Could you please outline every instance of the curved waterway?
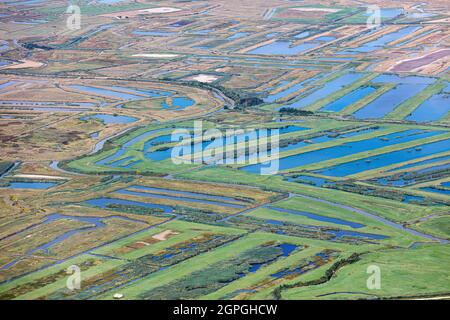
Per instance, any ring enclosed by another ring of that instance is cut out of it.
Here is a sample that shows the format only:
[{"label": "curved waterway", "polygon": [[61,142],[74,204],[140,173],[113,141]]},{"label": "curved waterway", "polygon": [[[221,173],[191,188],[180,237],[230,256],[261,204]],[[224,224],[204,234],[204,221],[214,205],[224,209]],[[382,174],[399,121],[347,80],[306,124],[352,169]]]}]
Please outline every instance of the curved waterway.
[{"label": "curved waterway", "polygon": [[389,226],[409,233],[413,235],[429,239],[433,241],[439,242],[445,244],[450,243],[450,241],[448,240],[436,237],[426,234],[420,232],[406,227],[399,223],[394,222],[381,217],[363,210],[334,202],[314,197],[304,195],[300,194],[292,194],[289,196],[299,197],[326,204],[338,207],[347,210],[357,213],[362,215],[376,220],[384,224]]},{"label": "curved waterway", "polygon": [[[57,221],[65,219],[83,222],[89,224],[89,225],[68,231],[48,242],[38,246],[28,251],[25,255],[25,258],[37,253],[41,252],[48,255],[49,251],[52,247],[77,234],[88,231],[92,231],[107,226],[104,222],[105,220],[118,219],[134,222],[142,223],[144,224],[145,222],[121,216],[95,217],[77,216],[73,216],[61,214],[52,214],[47,216],[43,222],[36,224],[17,233],[15,233],[5,238],[8,238],[21,233],[32,230],[44,225]],[[10,268],[17,264],[23,257],[16,259],[1,267],[0,270],[5,270]]]}]

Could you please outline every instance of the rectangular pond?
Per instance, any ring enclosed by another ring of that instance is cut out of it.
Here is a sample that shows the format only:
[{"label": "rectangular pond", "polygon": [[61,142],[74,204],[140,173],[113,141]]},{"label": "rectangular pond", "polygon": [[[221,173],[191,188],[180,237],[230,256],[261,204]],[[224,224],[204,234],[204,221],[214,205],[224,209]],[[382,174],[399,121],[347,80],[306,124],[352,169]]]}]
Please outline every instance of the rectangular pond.
[{"label": "rectangular pond", "polygon": [[295,210],[269,206],[268,209],[285,213],[289,213],[290,214],[303,216],[313,220],[324,222],[327,222],[336,224],[343,225],[353,228],[360,228],[365,227],[365,225],[349,221],[336,218],[329,217],[312,213],[308,212],[300,211]]},{"label": "rectangular pond", "polygon": [[421,123],[426,122],[438,121],[439,120],[450,112],[450,94],[435,94],[424,102],[409,115],[406,119],[407,120],[413,121]]},{"label": "rectangular pond", "polygon": [[[358,153],[412,141],[437,135],[443,132],[436,131],[408,130],[403,132],[398,132],[365,140],[344,143],[344,144],[332,147],[290,156],[286,157],[280,159],[279,170],[286,170],[301,166],[307,165],[346,156]],[[248,166],[246,166],[239,169],[247,172],[256,173],[260,172],[263,164],[257,164]]]},{"label": "rectangular pond", "polygon": [[14,181],[9,183],[6,187],[0,187],[0,188],[17,189],[33,189],[44,190],[49,189],[59,184],[55,182],[14,182]]},{"label": "rectangular pond", "polygon": [[320,109],[320,111],[331,112],[339,112],[351,105],[367,96],[376,91],[376,88],[372,86],[365,86],[359,88],[327,105]]},{"label": "rectangular pond", "polygon": [[355,73],[351,72],[343,75],[335,79],[328,82],[322,87],[312,93],[301,99],[291,104],[282,107],[297,108],[303,108],[309,105],[338,91],[360,79],[365,74],[359,73]]},{"label": "rectangular pond", "polygon": [[276,41],[272,43],[255,49],[249,52],[249,54],[260,55],[296,55],[308,50],[318,47],[321,43],[308,42],[295,46],[293,46],[291,41]]},{"label": "rectangular pond", "polygon": [[420,148],[409,148],[388,153],[365,158],[358,160],[341,164],[336,166],[316,171],[318,173],[328,176],[344,177],[344,176],[356,174],[364,171],[376,169],[402,162],[410,161],[417,158],[423,157],[442,152],[447,151],[450,144],[450,139],[447,139],[439,141],[421,145]]},{"label": "rectangular pond", "polygon": [[147,191],[145,192],[141,192],[124,189],[116,191],[114,193],[125,195],[130,195],[144,197],[154,198],[159,199],[163,199],[188,202],[199,203],[213,205],[234,208],[245,208],[245,206],[243,205],[236,204],[217,201],[202,199],[192,198],[190,197],[170,195],[165,194],[153,193]]},{"label": "rectangular pond", "polygon": [[390,90],[362,108],[357,111],[353,114],[355,118],[359,119],[376,118],[382,118],[392,111],[398,106],[405,101],[413,97],[419,93],[428,86],[425,84],[398,84],[396,87]]},{"label": "rectangular pond", "polygon": [[422,28],[423,27],[417,26],[408,26],[398,30],[384,35],[372,41],[366,43],[359,47],[355,48],[348,49],[348,51],[353,51],[361,53],[366,53],[381,49],[386,45],[391,42],[395,41],[404,37]]}]

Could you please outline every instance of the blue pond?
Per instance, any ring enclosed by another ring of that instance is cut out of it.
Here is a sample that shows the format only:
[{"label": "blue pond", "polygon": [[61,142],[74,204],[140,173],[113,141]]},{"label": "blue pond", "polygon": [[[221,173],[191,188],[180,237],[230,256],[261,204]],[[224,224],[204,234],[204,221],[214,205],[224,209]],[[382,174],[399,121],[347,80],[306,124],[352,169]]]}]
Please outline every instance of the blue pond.
[{"label": "blue pond", "polygon": [[149,203],[140,202],[136,201],[126,200],[110,198],[96,198],[98,199],[93,199],[85,201],[85,203],[89,204],[89,205],[105,209],[107,209],[109,205],[122,205],[137,206],[154,209],[159,209],[163,210],[164,213],[169,213],[173,212],[173,207],[164,205]]},{"label": "blue pond", "polygon": [[11,182],[4,188],[13,189],[38,189],[43,190],[48,189],[57,185],[59,184],[55,182]]},{"label": "blue pond", "polygon": [[289,177],[286,179],[290,182],[297,182],[302,183],[303,181],[310,182],[312,186],[313,185],[317,187],[321,187],[326,184],[329,183],[333,183],[323,178],[311,176],[299,175],[301,176]]},{"label": "blue pond", "polygon": [[339,112],[358,101],[372,93],[376,91],[376,88],[369,86],[364,86],[366,87],[361,87],[350,93],[340,98],[320,109],[320,111],[335,112]]},{"label": "blue pond", "polygon": [[182,195],[190,197],[201,198],[220,201],[229,201],[233,202],[237,201],[235,198],[223,196],[212,195],[201,193],[199,193],[184,191],[168,189],[159,188],[143,186],[138,186],[134,185],[129,187],[130,188],[148,191],[157,192],[163,192],[169,194]]},{"label": "blue pond", "polygon": [[321,99],[326,97],[331,94],[336,92],[349,85],[361,78],[364,75],[360,73],[348,73],[335,79],[328,82],[321,88],[315,91],[309,95],[304,98],[297,101],[289,105],[285,105],[284,107],[297,108],[303,108]]},{"label": "blue pond", "polygon": [[386,34],[357,48],[348,49],[350,51],[354,51],[358,52],[363,53],[371,52],[383,48],[387,44],[394,41],[406,36],[422,28],[418,26],[410,26],[399,29],[400,30]]},{"label": "blue pond", "polygon": [[448,148],[450,141],[449,139],[439,141],[422,145],[420,149],[413,148],[411,149],[405,149],[384,154],[370,157],[346,163],[318,171],[315,172],[325,175],[330,176],[342,177],[362,172],[364,171],[376,169],[394,164],[412,160],[416,158],[428,156],[439,152],[448,151]]},{"label": "blue pond", "polygon": [[148,36],[162,37],[166,37],[177,34],[176,32],[160,31],[150,31],[136,30],[132,32],[133,35]]},{"label": "blue pond", "polygon": [[413,111],[411,115],[405,119],[408,120],[422,123],[423,122],[428,122],[440,120],[444,116],[450,112],[450,94],[436,94],[421,104],[418,108]]},{"label": "blue pond", "polygon": [[85,121],[92,119],[96,119],[101,121],[105,124],[126,124],[135,122],[137,119],[132,117],[119,115],[99,114],[95,114],[97,115],[92,115],[80,118],[80,120]]},{"label": "blue pond", "polygon": [[72,85],[71,88],[82,91],[92,93],[97,95],[106,96],[122,100],[142,100],[148,98],[158,97],[165,96],[169,96],[173,94],[171,92],[167,92],[156,90],[141,90],[124,87],[116,86],[109,87],[113,90],[89,86],[79,85]]},{"label": "blue pond", "polygon": [[275,94],[272,94],[265,98],[264,97],[264,102],[268,103],[272,103],[291,94],[292,94],[297,91],[304,87],[305,85],[310,83],[317,79],[319,77],[313,77],[315,78],[307,79],[288,88]]},{"label": "blue pond", "polygon": [[443,156],[421,161],[406,165],[389,170],[389,172],[394,171],[407,169],[413,167],[429,164],[441,161],[449,160],[450,159],[450,155],[446,156]]},{"label": "blue pond", "polygon": [[242,208],[246,207],[242,205],[228,203],[202,199],[191,198],[185,197],[160,194],[145,192],[140,192],[127,190],[119,190],[115,192],[120,194],[137,196],[164,199],[180,201],[198,203],[208,204],[212,205],[228,207],[233,208]]},{"label": "blue pond", "polygon": [[405,195],[402,201],[402,202],[407,203],[420,203],[424,201],[425,199],[424,197],[411,195]]},{"label": "blue pond", "polygon": [[232,40],[239,39],[246,36],[250,34],[251,33],[245,32],[239,32],[227,38],[228,40]]},{"label": "blue pond", "polygon": [[[407,131],[394,133],[361,141],[349,142],[334,147],[326,148],[301,154],[293,155],[280,159],[279,168],[281,170],[285,170],[301,166],[341,157],[371,150],[424,138],[433,136],[443,133],[438,131],[407,130]],[[256,173],[260,172],[261,164],[257,164],[248,166],[239,168],[247,172]]]},{"label": "blue pond", "polygon": [[107,165],[120,157],[124,155],[128,148],[132,147],[132,146],[140,141],[161,131],[165,129],[163,128],[161,129],[157,129],[146,132],[130,140],[124,144],[122,146],[116,153],[108,157],[103,159],[96,163],[98,165]]},{"label": "blue pond", "polygon": [[281,212],[286,213],[303,216],[317,221],[333,223],[348,226],[354,228],[361,228],[365,226],[365,225],[345,220],[319,215],[312,213],[294,210],[275,207],[267,207],[271,210],[273,210]]},{"label": "blue pond", "polygon": [[[169,148],[164,150],[148,152],[144,155],[149,159],[155,161],[160,161],[168,159],[171,157],[173,148]],[[280,135],[294,132],[298,131],[309,130],[308,128],[292,125],[279,128],[279,133]],[[211,144],[211,141],[203,141],[202,143],[192,144],[191,147],[191,154],[195,154],[195,150],[205,150],[206,147]],[[248,134],[241,135],[237,135],[231,138],[231,141],[227,141],[228,145],[231,143],[236,144],[242,141],[247,141],[250,139]],[[161,139],[160,143],[161,142],[167,143],[171,142],[171,136],[166,135],[155,139]],[[152,140],[147,142],[145,150],[155,142]],[[267,135],[270,136],[271,132],[271,128],[267,130]],[[259,136],[261,130],[256,130],[256,136]],[[225,143],[226,138],[223,142]]]},{"label": "blue pond", "polygon": [[[294,251],[298,248],[296,245],[285,243],[282,244],[278,246],[282,251],[282,256],[286,257],[288,256]],[[273,262],[278,259],[275,258],[275,259],[268,261],[264,263],[250,263],[250,267],[247,272],[254,273],[260,269],[260,268]],[[238,276],[243,277],[247,274],[243,273],[242,273]]]},{"label": "blue pond", "polygon": [[172,98],[170,104],[169,104],[166,102],[163,103],[162,106],[163,109],[169,109],[182,110],[195,104],[195,101],[191,99],[182,97],[175,97],[177,98]]},{"label": "blue pond", "polygon": [[448,189],[440,189],[433,187],[427,187],[419,189],[425,191],[435,193],[437,193],[445,195],[450,195],[450,190]]},{"label": "blue pond", "polygon": [[275,41],[274,43],[263,46],[253,50],[249,52],[249,54],[268,55],[296,55],[303,52],[314,48],[320,45],[319,43],[304,43],[296,46],[292,46],[292,42],[288,41]]},{"label": "blue pond", "polygon": [[358,119],[373,118],[381,118],[394,110],[398,106],[405,101],[413,97],[427,87],[427,85],[419,84],[399,84],[391,90],[390,90],[379,97],[356,112],[354,113],[354,117]]}]

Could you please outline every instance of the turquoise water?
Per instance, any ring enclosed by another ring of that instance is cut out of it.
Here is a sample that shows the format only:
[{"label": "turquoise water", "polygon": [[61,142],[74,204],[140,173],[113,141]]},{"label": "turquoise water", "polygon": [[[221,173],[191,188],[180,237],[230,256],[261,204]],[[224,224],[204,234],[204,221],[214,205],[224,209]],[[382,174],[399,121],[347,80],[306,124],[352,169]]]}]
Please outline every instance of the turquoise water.
[{"label": "turquoise water", "polygon": [[320,111],[335,112],[339,112],[356,102],[362,99],[372,93],[376,91],[376,88],[369,86],[361,87],[350,93],[340,98],[320,109]]},{"label": "turquoise water", "polygon": [[444,116],[450,112],[450,94],[437,94],[434,95],[423,103],[415,110],[413,111],[411,115],[405,119],[408,120],[422,123],[440,120]]},{"label": "turquoise water", "polygon": [[345,176],[354,174],[369,170],[377,169],[383,167],[399,163],[413,160],[416,158],[428,156],[437,153],[447,151],[450,144],[450,139],[435,142],[422,145],[420,150],[415,148],[405,149],[384,154],[370,157],[346,163],[321,170],[315,172],[328,176],[344,177]]},{"label": "turquoise water", "polygon": [[299,108],[303,108],[321,99],[326,97],[331,94],[347,86],[360,79],[364,75],[360,73],[348,73],[333,80],[328,82],[321,88],[315,91],[309,95],[304,98],[297,101],[291,104],[282,107]]},{"label": "turquoise water", "polygon": [[131,117],[119,115],[99,114],[95,114],[97,115],[93,115],[80,118],[80,120],[86,121],[92,119],[97,119],[101,121],[105,124],[126,124],[135,122],[138,119]]},{"label": "turquoise water", "polygon": [[[433,131],[429,132],[420,130],[409,130],[407,131],[394,133],[361,141],[349,142],[334,147],[326,148],[301,154],[294,155],[282,158],[279,162],[279,170],[288,170],[300,166],[307,165],[354,154],[384,147],[416,140],[437,135],[443,133],[438,131]],[[247,172],[256,173],[260,172],[262,164],[251,165],[239,168]]]}]

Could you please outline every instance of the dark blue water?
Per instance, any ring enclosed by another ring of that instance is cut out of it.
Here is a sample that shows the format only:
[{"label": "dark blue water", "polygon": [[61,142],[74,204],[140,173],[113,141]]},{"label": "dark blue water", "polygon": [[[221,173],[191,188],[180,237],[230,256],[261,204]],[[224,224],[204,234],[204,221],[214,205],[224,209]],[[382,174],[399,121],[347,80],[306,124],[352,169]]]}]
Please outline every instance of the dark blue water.
[{"label": "dark blue water", "polygon": [[273,225],[282,226],[284,226],[284,223],[281,221],[269,219],[265,221],[265,223]]},{"label": "dark blue water", "polygon": [[405,195],[402,201],[402,202],[407,203],[420,203],[424,201],[425,199],[424,197],[420,196],[409,195]]},{"label": "dark blue water", "polygon": [[421,145],[421,150],[417,150],[416,148],[405,149],[384,154],[370,157],[346,163],[321,170],[315,172],[328,176],[344,177],[345,176],[354,174],[369,170],[377,169],[386,166],[392,165],[392,164],[404,162],[412,160],[416,158],[423,157],[442,152],[447,151],[450,144],[450,139],[440,141]]},{"label": "dark blue water", "polygon": [[450,195],[450,190],[434,188],[435,187],[426,187],[424,188],[419,189],[425,191],[435,193],[437,193],[445,195]]},{"label": "dark blue water", "polygon": [[372,93],[376,91],[376,88],[369,86],[361,87],[354,91],[340,98],[320,109],[320,111],[335,112],[339,112],[358,101]]},{"label": "dark blue water", "polygon": [[[318,150],[290,156],[280,159],[279,166],[279,170],[285,170],[301,166],[341,157],[388,146],[407,142],[442,134],[442,132],[438,131],[409,130],[407,131],[394,133],[365,140],[353,142],[348,142],[338,146]],[[261,168],[262,164],[257,164],[239,168],[242,170],[253,173],[258,173]],[[382,139],[380,138],[387,139],[387,141]]]},{"label": "dark blue water", "polygon": [[448,160],[450,159],[450,155],[446,156],[438,157],[430,159],[417,162],[392,169],[387,172],[390,172],[400,170],[408,169],[409,168],[419,166],[436,162]]},{"label": "dark blue water", "polygon": [[443,182],[441,185],[445,187],[450,188],[450,181],[448,182]]},{"label": "dark blue water", "polygon": [[354,228],[360,228],[365,227],[365,225],[345,220],[319,215],[313,213],[288,209],[281,208],[275,207],[267,207],[271,210],[287,213],[297,215],[303,216],[317,221],[326,222],[342,225],[348,226]]}]

